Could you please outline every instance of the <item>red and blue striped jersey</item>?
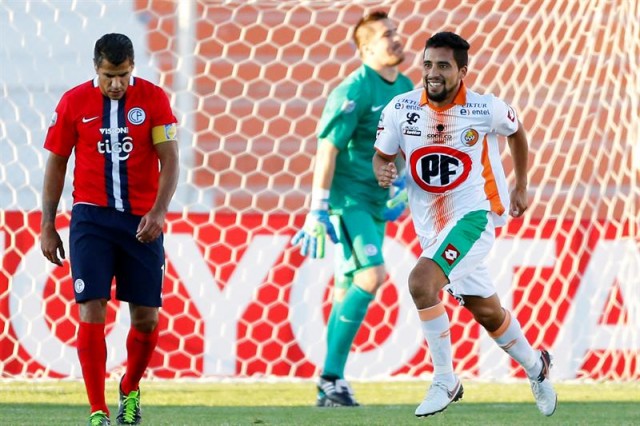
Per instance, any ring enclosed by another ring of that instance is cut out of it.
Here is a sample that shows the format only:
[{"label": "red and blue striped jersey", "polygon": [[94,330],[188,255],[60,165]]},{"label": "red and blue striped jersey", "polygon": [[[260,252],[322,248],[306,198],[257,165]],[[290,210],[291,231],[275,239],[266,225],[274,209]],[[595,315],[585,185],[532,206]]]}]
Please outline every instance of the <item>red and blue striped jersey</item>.
[{"label": "red and blue striped jersey", "polygon": [[73,202],[90,204],[112,208],[137,215],[145,215],[151,208],[157,196],[159,173],[159,161],[154,144],[175,140],[177,120],[171,109],[167,95],[160,87],[146,80],[132,76],[125,95],[121,100],[112,100],[102,94],[97,79],[78,85],[63,95],[56,109],[43,146],[54,154],[67,157],[75,150],[75,161],[73,185]]}]

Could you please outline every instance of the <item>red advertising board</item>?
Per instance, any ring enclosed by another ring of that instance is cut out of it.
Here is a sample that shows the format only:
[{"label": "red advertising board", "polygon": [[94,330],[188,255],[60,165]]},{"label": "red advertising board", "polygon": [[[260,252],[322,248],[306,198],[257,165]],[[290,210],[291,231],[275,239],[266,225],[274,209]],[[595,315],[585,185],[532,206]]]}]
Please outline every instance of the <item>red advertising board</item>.
[{"label": "red advertising board", "polygon": [[[304,218],[284,215],[171,215],[165,238],[167,261],[159,344],[150,366],[151,374],[160,378],[274,376],[307,378],[318,374],[324,354],[324,328],[330,307],[332,243],[324,260],[304,259],[289,240]],[[548,220],[543,223],[514,220],[499,232],[494,249],[486,261],[504,305],[514,313],[534,346],[549,348],[555,356],[557,378],[637,379],[640,348],[639,303],[640,252],[637,235],[633,235],[628,224],[619,224]],[[41,254],[38,239],[40,217],[38,213],[4,212],[0,233],[2,268],[0,275],[0,361],[2,377],[80,377],[75,354],[75,332],[78,321],[68,263],[59,268],[48,264]],[[416,376],[431,371],[427,350],[405,281],[420,252],[409,218],[389,226],[384,253],[390,276],[372,304],[354,344],[346,375],[359,378],[381,378],[400,375]],[[446,307],[450,315],[456,368],[471,377],[492,378],[525,377],[474,322],[471,315],[445,294]],[[124,341],[128,327],[127,306],[112,299],[108,306],[108,371],[118,372],[125,362]],[[60,216],[58,224],[66,248],[68,219]]]}]

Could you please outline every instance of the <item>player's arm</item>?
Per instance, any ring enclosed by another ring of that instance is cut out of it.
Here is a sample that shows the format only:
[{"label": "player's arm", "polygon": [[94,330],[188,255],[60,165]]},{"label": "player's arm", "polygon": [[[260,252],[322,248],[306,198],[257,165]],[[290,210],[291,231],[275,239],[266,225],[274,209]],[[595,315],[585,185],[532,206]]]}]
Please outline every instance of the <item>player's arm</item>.
[{"label": "player's arm", "polygon": [[383,153],[378,150],[377,149],[373,157],[373,164],[374,172],[378,181],[378,185],[384,188],[389,188],[398,176],[398,172],[395,164],[394,157]]},{"label": "player's arm", "polygon": [[327,233],[334,244],[339,241],[335,230],[329,219],[329,194],[335,171],[337,157],[339,150],[334,144],[326,140],[319,140],[316,154],[312,184],[312,192],[310,209],[302,229],[297,232],[292,239],[292,244],[301,246],[301,255],[309,255],[313,258],[323,258],[325,241]]},{"label": "player's arm", "polygon": [[513,164],[515,177],[515,186],[510,195],[510,214],[514,217],[520,217],[528,207],[527,194],[528,176],[527,178],[528,166],[528,143],[525,131],[521,122],[518,122],[518,128],[515,133],[507,137],[508,142],[513,160]]},{"label": "player's arm", "polygon": [[65,259],[65,253],[62,241],[55,227],[55,221],[59,202],[62,194],[67,166],[68,157],[61,156],[50,152],[46,165],[44,177],[42,199],[41,240],[41,250],[44,256],[51,262],[62,267],[62,259]]},{"label": "player's arm", "polygon": [[325,140],[320,140],[316,155],[312,185],[312,204],[311,208],[313,209],[313,203],[314,191],[317,195],[328,194],[334,177],[336,160],[339,151],[335,146],[335,145]]},{"label": "player's arm", "polygon": [[153,241],[159,237],[162,231],[171,200],[176,190],[179,174],[179,158],[177,141],[171,140],[155,144],[154,147],[157,153],[160,163],[160,172],[157,196],[153,206],[149,212],[142,218],[137,231],[136,238],[141,242],[145,243]]}]

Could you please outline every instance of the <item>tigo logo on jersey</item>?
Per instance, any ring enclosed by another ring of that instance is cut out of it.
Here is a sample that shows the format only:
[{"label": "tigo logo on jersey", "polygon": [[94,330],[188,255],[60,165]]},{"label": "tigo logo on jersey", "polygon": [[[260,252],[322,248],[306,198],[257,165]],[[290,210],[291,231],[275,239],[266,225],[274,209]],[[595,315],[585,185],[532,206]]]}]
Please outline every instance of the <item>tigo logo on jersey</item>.
[{"label": "tigo logo on jersey", "polygon": [[451,244],[448,244],[446,248],[442,254],[442,258],[451,266],[458,258],[460,256],[460,252]]},{"label": "tigo logo on jersey", "polygon": [[97,143],[97,149],[100,154],[116,154],[119,161],[123,161],[127,160],[134,147],[132,141],[134,140],[129,136],[127,136],[122,139],[122,142],[118,141],[112,142],[110,139],[106,138],[104,140]]}]

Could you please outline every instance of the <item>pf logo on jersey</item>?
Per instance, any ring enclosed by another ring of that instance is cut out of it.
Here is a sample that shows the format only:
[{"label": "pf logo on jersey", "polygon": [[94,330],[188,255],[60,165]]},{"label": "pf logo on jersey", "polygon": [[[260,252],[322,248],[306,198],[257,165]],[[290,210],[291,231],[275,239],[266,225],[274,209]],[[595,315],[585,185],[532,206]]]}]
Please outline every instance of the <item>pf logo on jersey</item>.
[{"label": "pf logo on jersey", "polygon": [[410,153],[408,164],[414,180],[419,187],[428,192],[435,193],[443,193],[457,187],[467,179],[471,171],[472,163],[471,157],[466,153],[450,147],[439,145],[429,145],[418,148]]}]

